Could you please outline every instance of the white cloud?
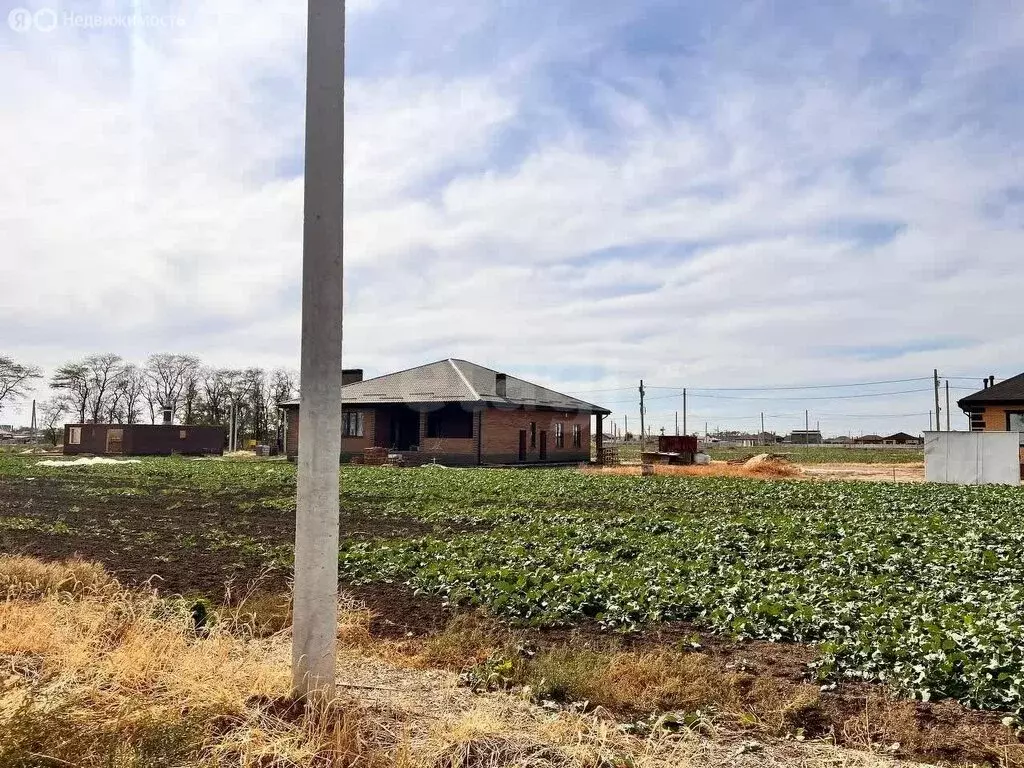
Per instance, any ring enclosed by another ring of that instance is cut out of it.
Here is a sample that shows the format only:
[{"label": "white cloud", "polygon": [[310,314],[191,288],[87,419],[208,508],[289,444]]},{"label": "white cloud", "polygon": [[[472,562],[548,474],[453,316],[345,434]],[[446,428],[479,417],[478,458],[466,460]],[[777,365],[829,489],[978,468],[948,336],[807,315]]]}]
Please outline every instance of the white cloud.
[{"label": "white cloud", "polygon": [[[347,87],[347,361],[378,372],[453,354],[508,369],[551,366],[550,383],[573,391],[634,385],[634,379],[683,386],[872,380],[927,375],[935,365],[954,374],[1016,373],[1024,330],[1015,318],[1024,281],[1018,263],[1024,240],[1019,217],[993,215],[990,204],[1021,179],[1019,139],[1007,138],[999,121],[1019,118],[1019,109],[999,102],[989,125],[952,115],[961,93],[1018,52],[1022,36],[1003,32],[994,51],[965,38],[958,55],[910,93],[893,82],[831,75],[826,54],[794,52],[796,79],[746,66],[794,47],[784,34],[747,49],[731,68],[727,38],[681,92],[664,88],[643,69],[622,73],[643,87],[595,86],[591,106],[606,124],[599,135],[566,104],[536,101],[545,58],[567,53],[533,46],[523,58],[468,75],[425,71],[351,78]],[[216,363],[295,364],[298,351],[298,281],[301,255],[303,10],[227,2],[195,7],[178,33],[129,39],[109,33],[23,38],[2,52],[0,209],[3,249],[5,352],[48,366],[89,352],[115,350],[138,359],[151,351],[191,350]],[[823,406],[835,413],[927,411],[928,395]],[[713,417],[803,408],[799,403],[700,401],[694,407]],[[534,136],[511,161],[502,142],[512,130]],[[855,39],[833,55],[845,62],[865,55]],[[924,419],[881,420],[871,427],[920,428]],[[605,372],[580,381],[570,373],[600,364]],[[349,12],[370,14],[378,4],[367,2]],[[683,94],[700,108],[675,109]],[[893,223],[891,238],[869,228]],[[870,349],[906,351],[882,359]]]}]

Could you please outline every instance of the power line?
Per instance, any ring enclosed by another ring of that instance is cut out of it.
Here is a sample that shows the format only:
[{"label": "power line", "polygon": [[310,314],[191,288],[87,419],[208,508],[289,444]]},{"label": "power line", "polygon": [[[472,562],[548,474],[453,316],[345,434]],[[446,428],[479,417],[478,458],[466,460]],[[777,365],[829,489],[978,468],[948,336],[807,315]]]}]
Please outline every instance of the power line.
[{"label": "power line", "polygon": [[[930,381],[932,376],[901,379],[831,384],[820,384],[773,386],[737,387],[686,387],[691,392],[730,392],[793,391],[817,389],[835,389]],[[600,389],[580,390],[573,390],[573,394],[585,394],[607,392],[630,391],[634,388],[630,386]],[[662,389],[682,391],[683,386],[644,385],[647,390],[656,389]],[[975,377],[943,377],[958,380],[974,380]]]},{"label": "power line", "polygon": [[859,394],[799,397],[777,397],[773,398],[713,395],[694,395],[694,397],[712,399],[743,400],[774,401],[807,401],[883,397],[926,392],[932,392],[930,388]]},{"label": "power line", "polygon": [[905,379],[850,383],[846,384],[825,384],[817,385],[745,387],[721,387],[687,388],[691,391],[713,392],[738,391],[790,391],[810,389],[821,389],[844,388],[925,381],[930,381],[932,377],[919,377]]}]

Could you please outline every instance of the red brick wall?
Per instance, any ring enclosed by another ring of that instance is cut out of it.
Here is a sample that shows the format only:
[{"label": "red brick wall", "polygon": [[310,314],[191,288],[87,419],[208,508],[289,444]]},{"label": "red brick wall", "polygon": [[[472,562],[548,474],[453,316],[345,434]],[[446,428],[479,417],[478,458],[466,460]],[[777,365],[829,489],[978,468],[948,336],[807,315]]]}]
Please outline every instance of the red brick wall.
[{"label": "red brick wall", "polygon": [[423,413],[420,419],[420,451],[424,463],[434,460],[438,462],[456,465],[477,465],[477,442],[480,426],[480,414],[474,412],[472,422],[472,438],[436,438],[426,437],[427,431],[427,414]]},{"label": "red brick wall", "polygon": [[[374,445],[375,426],[374,413],[373,409],[365,409],[364,414],[364,432],[362,438],[342,437],[341,444],[341,459],[346,460],[351,456],[357,454],[362,454],[363,450]],[[286,434],[285,449],[288,459],[295,459],[298,454],[299,426],[299,408],[286,408]]]},{"label": "red brick wall", "polygon": [[[527,434],[527,463],[540,462],[540,432],[547,431],[547,462],[582,462],[590,460],[590,414],[585,414],[542,411],[487,409],[484,413],[482,451],[484,463],[519,463],[519,432],[524,429]],[[556,448],[554,423],[563,424],[565,438],[563,448]],[[572,444],[572,428],[575,423],[581,426],[581,446],[575,449]],[[530,422],[536,422],[537,446],[530,448]]]},{"label": "red brick wall", "polygon": [[[511,410],[489,408],[473,417],[473,436],[469,438],[426,438],[426,414],[422,415],[420,423],[420,452],[423,462],[432,460],[455,465],[475,465],[477,461],[477,449],[482,423],[481,460],[483,464],[513,464],[519,462],[519,430],[527,431],[527,463],[540,463],[540,432],[547,431],[547,462],[562,463],[590,461],[591,419],[589,414],[568,413],[547,411]],[[364,409],[364,438],[342,438],[341,461],[347,461],[352,455],[361,454],[363,449],[374,445],[376,436],[374,409]],[[298,454],[298,408],[288,408],[287,413],[286,455],[293,460]],[[564,424],[564,448],[555,447],[555,423]],[[573,448],[572,437],[574,423],[581,427],[580,448]],[[537,444],[531,448],[529,444],[530,422],[536,422]]]}]

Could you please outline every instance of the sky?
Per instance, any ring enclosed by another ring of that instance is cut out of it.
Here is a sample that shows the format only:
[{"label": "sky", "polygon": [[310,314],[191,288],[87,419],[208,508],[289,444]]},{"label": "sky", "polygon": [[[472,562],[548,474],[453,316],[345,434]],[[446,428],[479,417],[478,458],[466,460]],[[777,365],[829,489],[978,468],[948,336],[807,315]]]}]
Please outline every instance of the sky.
[{"label": "sky", "polygon": [[[760,427],[786,432],[809,421],[831,435],[923,430],[934,402],[928,379],[937,368],[958,397],[1024,369],[1024,5],[1008,0],[868,0],[803,3],[673,0],[348,0],[345,225],[345,364],[375,374],[458,356],[598,402],[636,425],[638,381],[649,387],[648,424],[670,430],[687,386],[689,430]],[[0,0],[0,352],[47,369],[93,352],[115,352],[140,362],[151,352],[192,352],[213,366],[297,367],[299,347],[306,4],[254,1]],[[790,391],[770,387],[876,382],[880,385]],[[27,422],[27,403],[0,413],[0,422]],[[967,425],[954,403],[953,427]]]}]

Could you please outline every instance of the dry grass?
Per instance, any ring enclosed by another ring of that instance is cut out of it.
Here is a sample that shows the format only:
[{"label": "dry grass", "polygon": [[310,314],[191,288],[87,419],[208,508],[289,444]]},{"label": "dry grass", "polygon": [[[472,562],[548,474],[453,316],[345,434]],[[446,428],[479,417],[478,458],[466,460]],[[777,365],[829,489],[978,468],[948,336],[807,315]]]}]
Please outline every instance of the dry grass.
[{"label": "dry grass", "polygon": [[58,563],[47,563],[34,558],[14,555],[0,555],[0,599],[31,598],[52,595],[78,596],[89,594],[100,594],[119,589],[116,581],[98,564],[76,559]]},{"label": "dry grass", "polygon": [[[216,620],[197,630],[189,604],[121,588],[101,567],[81,562],[47,565],[23,558],[0,558],[0,582],[7,588],[0,611],[0,766],[76,766],[112,768],[175,766],[179,768],[301,766],[435,768],[561,767],[586,768],[646,768],[774,765],[841,766],[890,764],[819,746],[794,754],[788,745],[759,745],[756,751],[738,748],[735,738],[709,742],[690,732],[636,738],[602,716],[543,711],[519,697],[501,693],[477,695],[458,685],[455,673],[399,667],[370,655],[369,613],[355,605],[343,607],[339,619],[341,689],[349,696],[322,708],[304,708],[289,698],[288,600],[255,591],[240,598]],[[656,658],[613,656],[593,680],[585,663],[574,680],[583,692],[634,698],[655,705],[688,701],[680,676]],[[466,618],[423,647],[418,663],[463,664],[493,652],[494,636],[481,621]],[[558,658],[546,657],[548,674],[560,669]]]}]

